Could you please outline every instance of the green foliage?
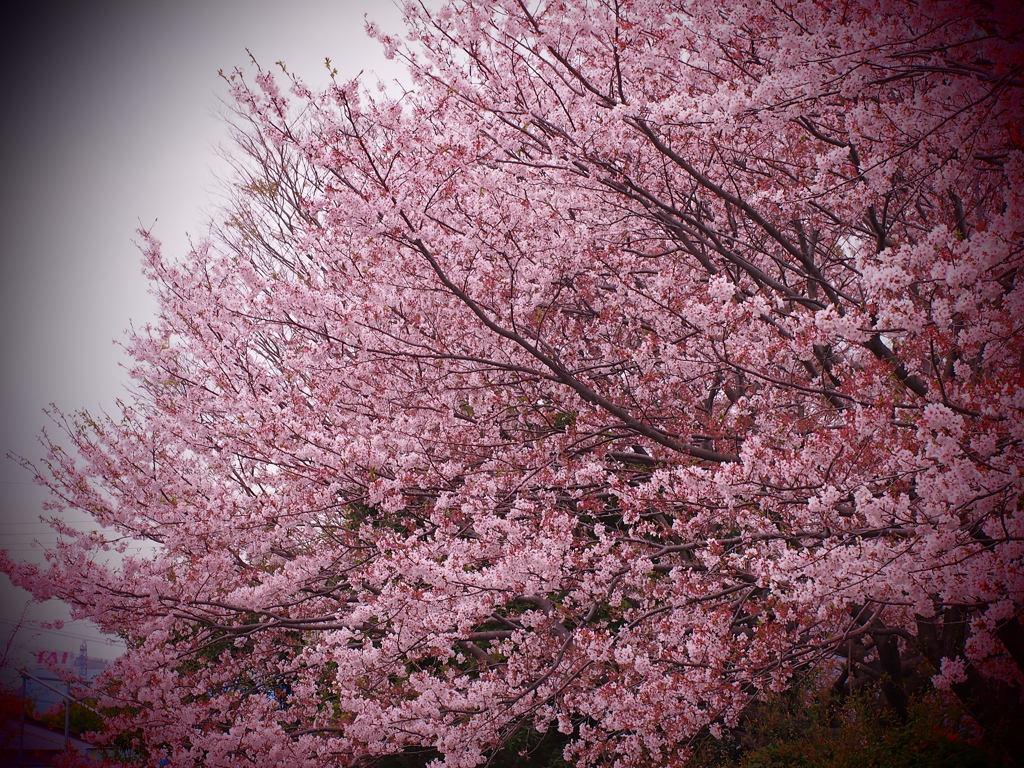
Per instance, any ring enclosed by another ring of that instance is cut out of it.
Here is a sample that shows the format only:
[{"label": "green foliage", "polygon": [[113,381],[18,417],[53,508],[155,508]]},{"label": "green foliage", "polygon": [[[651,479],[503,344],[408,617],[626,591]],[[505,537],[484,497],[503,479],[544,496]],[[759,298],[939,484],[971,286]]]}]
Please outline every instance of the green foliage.
[{"label": "green foliage", "polygon": [[441,754],[434,750],[410,750],[405,753],[383,757],[376,760],[371,764],[373,768],[424,768],[430,763],[441,758]]},{"label": "green foliage", "polygon": [[562,755],[569,738],[552,727],[542,735],[529,725],[517,731],[503,746],[490,764],[495,768],[570,768],[571,764],[562,759]]},{"label": "green foliage", "polygon": [[[572,764],[565,761],[561,756],[569,738],[553,728],[544,733],[540,733],[530,726],[524,726],[515,732],[489,760],[486,764],[488,768],[572,768]],[[373,763],[373,768],[424,768],[442,756],[434,750],[415,750],[399,755],[395,755],[382,758]]]},{"label": "green foliage", "polygon": [[838,703],[825,692],[788,692],[763,703],[745,724],[743,730],[732,737],[718,740],[708,736],[699,743],[688,768],[1014,768],[1024,765],[1024,756],[1016,755],[980,730],[954,699],[933,691],[912,700],[906,721],[901,723],[883,704],[876,690],[869,690]]},{"label": "green foliage", "polygon": [[[1024,755],[1017,755],[979,729],[954,698],[932,691],[911,701],[906,722],[900,722],[882,703],[878,691],[871,689],[838,702],[826,691],[801,690],[785,692],[761,704],[741,729],[719,740],[707,735],[700,740],[686,768],[1024,768]],[[541,734],[527,726],[516,732],[490,760],[489,768],[571,768],[561,756],[568,738],[554,730]],[[420,751],[384,758],[373,764],[377,768],[422,768],[441,756],[434,751]]]},{"label": "green foliage", "polygon": [[[87,706],[72,702],[68,718],[70,731],[76,734],[81,734],[94,731],[100,731],[103,726],[103,717],[94,709],[96,705],[95,700],[88,700],[84,702]],[[58,703],[41,716],[41,721],[53,728],[63,729],[65,722],[65,707],[63,703]]]}]

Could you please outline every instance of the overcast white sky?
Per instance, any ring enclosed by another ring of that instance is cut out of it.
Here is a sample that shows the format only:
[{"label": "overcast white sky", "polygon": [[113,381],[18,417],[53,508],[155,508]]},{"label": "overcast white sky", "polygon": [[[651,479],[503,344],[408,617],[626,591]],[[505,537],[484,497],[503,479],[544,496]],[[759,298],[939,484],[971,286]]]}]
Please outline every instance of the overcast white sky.
[{"label": "overcast white sky", "polygon": [[[200,239],[217,200],[216,147],[227,140],[216,110],[226,88],[216,72],[248,64],[247,48],[266,67],[280,59],[312,85],[327,82],[322,61],[329,56],[343,78],[371,71],[387,81],[403,75],[364,34],[364,13],[388,31],[401,29],[401,13],[391,0],[38,0],[5,4],[0,64],[4,120],[0,122],[0,152],[3,180],[0,303],[0,458],[9,452],[37,459],[42,453],[35,437],[46,422],[41,409],[54,402],[67,411],[108,407],[123,393],[124,377],[116,344],[132,321],[141,327],[155,311],[139,271],[140,257],[132,242],[139,224],[153,228],[169,253],[183,253],[190,235]],[[0,547],[31,558],[31,539],[54,540],[38,522],[44,495],[13,461],[0,459]],[[80,640],[99,636],[80,622],[59,633],[22,631],[15,640],[24,654],[40,649],[77,651]],[[0,575],[0,655],[28,597]],[[117,650],[91,641],[90,656],[111,657]],[[47,619],[58,614],[50,605],[31,614]]]}]

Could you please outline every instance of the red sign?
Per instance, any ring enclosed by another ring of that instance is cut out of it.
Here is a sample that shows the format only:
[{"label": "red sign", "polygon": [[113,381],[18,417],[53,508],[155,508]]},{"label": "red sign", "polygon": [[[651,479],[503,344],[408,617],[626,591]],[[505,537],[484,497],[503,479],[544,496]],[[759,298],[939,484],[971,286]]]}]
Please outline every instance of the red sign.
[{"label": "red sign", "polygon": [[40,650],[37,654],[37,664],[54,664],[63,665],[69,663],[69,657],[73,663],[74,658],[72,654],[66,651],[62,652],[47,650]]}]

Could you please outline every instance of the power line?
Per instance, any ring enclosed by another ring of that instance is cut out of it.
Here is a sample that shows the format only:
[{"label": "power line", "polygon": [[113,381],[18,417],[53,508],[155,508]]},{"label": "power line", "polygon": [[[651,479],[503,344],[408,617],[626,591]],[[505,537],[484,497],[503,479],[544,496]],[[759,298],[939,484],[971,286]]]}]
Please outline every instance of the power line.
[{"label": "power line", "polygon": [[[90,636],[63,629],[59,630],[55,629],[36,626],[32,626],[28,621],[20,622],[0,617],[0,622],[13,626],[22,625],[19,629],[29,633],[46,633],[54,635],[103,644],[114,645],[124,645],[124,641],[111,636],[103,637]],[[20,642],[15,639],[14,643]]]}]

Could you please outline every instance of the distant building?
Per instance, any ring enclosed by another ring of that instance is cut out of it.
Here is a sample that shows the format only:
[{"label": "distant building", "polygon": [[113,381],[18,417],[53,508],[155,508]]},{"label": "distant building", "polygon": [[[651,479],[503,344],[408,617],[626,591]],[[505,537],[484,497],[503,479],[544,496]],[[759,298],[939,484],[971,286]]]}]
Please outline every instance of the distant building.
[{"label": "distant building", "polygon": [[[34,654],[34,661],[39,666],[24,670],[34,678],[44,681],[45,685],[30,678],[26,682],[25,695],[34,702],[36,712],[41,713],[62,701],[62,696],[51,689],[65,690],[65,682],[54,673],[71,672],[79,678],[87,681],[91,680],[109,664],[107,659],[89,658],[87,642],[81,641],[77,657],[71,651],[60,651],[48,649],[37,649]],[[0,763],[0,768],[5,764]]]},{"label": "distant building", "polygon": [[76,657],[69,651],[63,651],[48,649],[38,649],[34,651],[34,661],[37,667],[32,673],[45,672],[48,676],[55,670],[64,669],[73,670],[81,678],[90,680],[110,663],[108,659],[89,658],[87,641],[82,641],[79,648],[79,652]]}]

